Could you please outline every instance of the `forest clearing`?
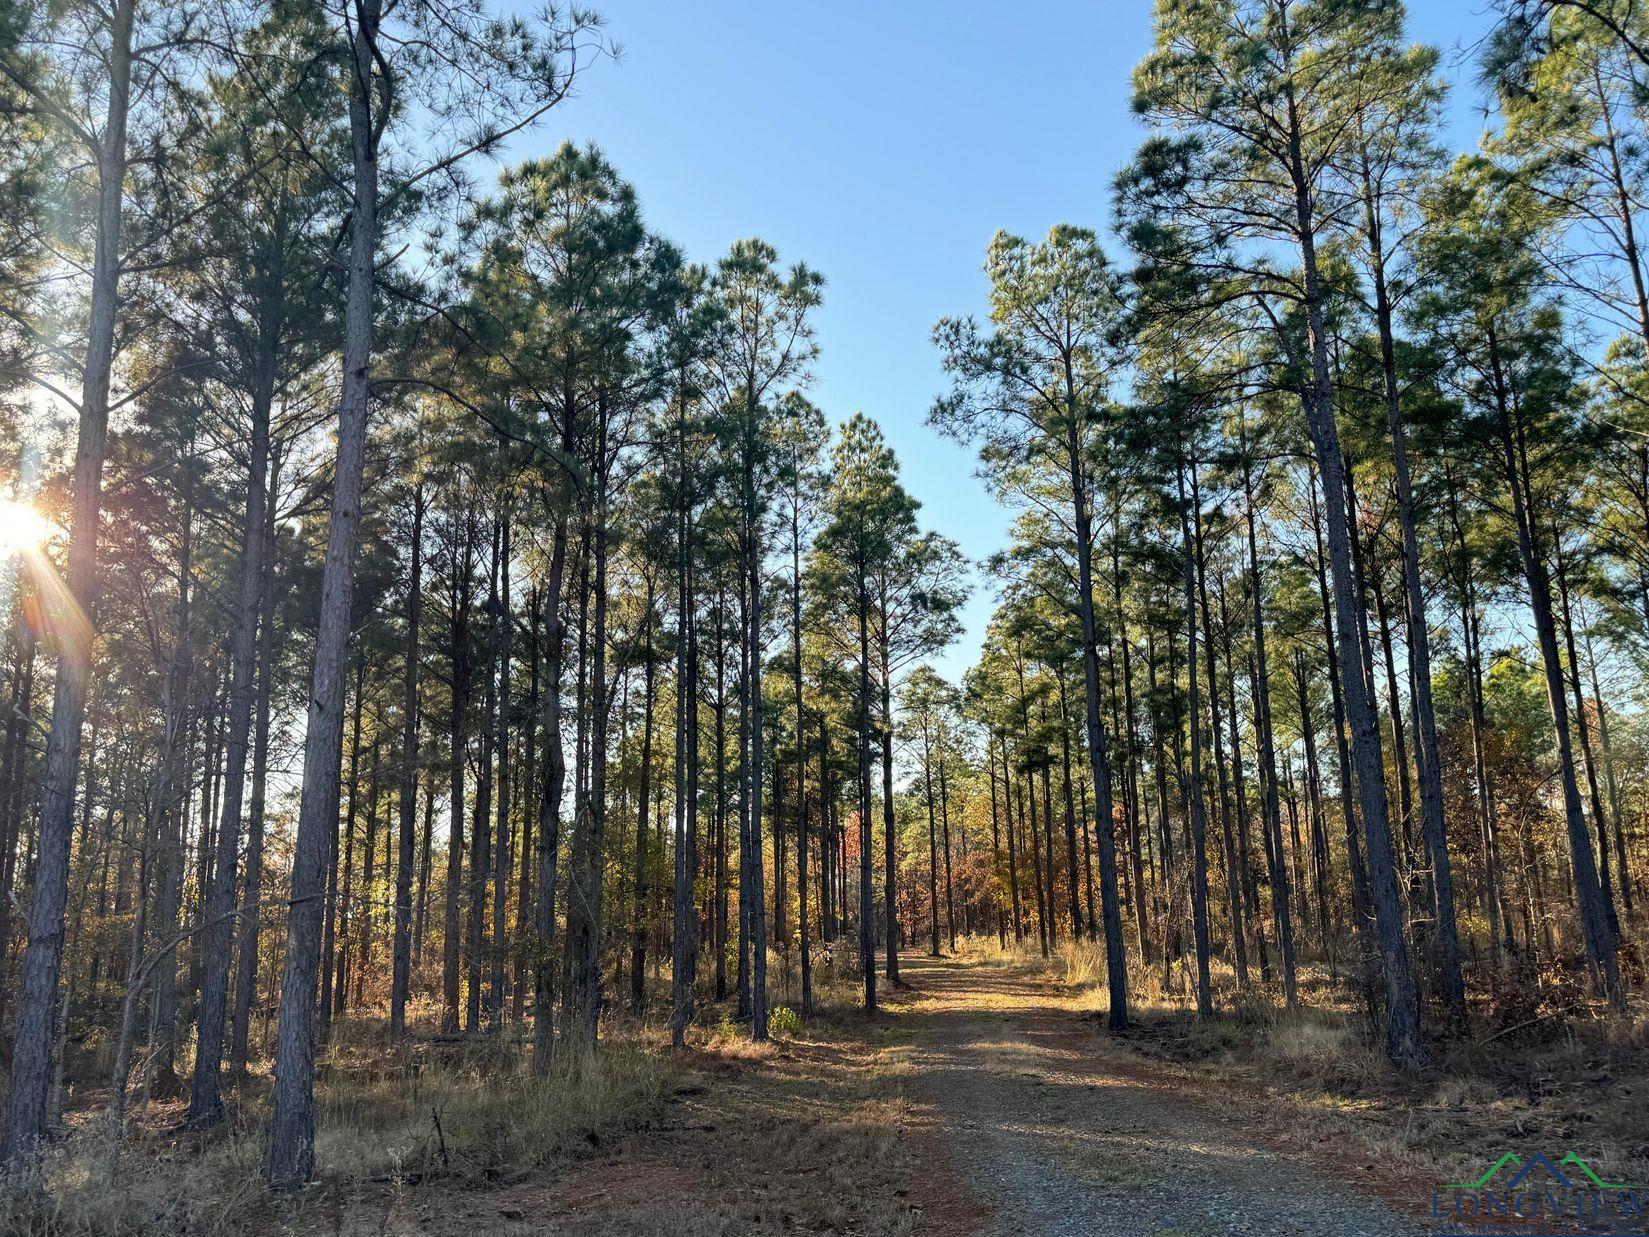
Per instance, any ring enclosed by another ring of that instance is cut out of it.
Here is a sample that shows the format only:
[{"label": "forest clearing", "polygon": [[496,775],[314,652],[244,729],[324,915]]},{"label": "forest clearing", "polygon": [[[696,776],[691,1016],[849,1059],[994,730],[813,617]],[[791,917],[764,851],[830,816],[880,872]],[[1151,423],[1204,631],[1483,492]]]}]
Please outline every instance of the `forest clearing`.
[{"label": "forest clearing", "polygon": [[[1638,0],[1501,0],[1405,7],[1396,0],[1048,0],[1002,44],[988,3],[889,5],[878,40],[831,6],[533,5],[513,0],[15,0],[0,9],[0,1235],[392,1233],[1291,1234],[1640,1233],[1649,1218],[1649,324],[1649,10]],[[1000,62],[1011,89],[979,91],[974,66]]]}]

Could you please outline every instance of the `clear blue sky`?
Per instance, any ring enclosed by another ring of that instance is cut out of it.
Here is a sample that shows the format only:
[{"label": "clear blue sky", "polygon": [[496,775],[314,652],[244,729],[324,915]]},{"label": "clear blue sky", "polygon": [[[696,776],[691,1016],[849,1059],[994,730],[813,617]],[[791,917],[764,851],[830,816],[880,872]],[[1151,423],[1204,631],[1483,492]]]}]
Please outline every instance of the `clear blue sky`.
[{"label": "clear blue sky", "polygon": [[[775,0],[597,0],[624,58],[592,68],[579,94],[511,152],[513,158],[544,153],[562,140],[597,142],[636,186],[651,227],[684,246],[694,260],[713,262],[737,236],[761,235],[788,261],[805,260],[829,280],[818,329],[822,354],[812,395],[834,420],[861,410],[879,422],[901,459],[906,484],[923,504],[923,521],[956,539],[977,560],[1002,544],[1008,519],[974,480],[972,454],[936,437],[923,420],[944,381],[928,334],[938,316],[981,311],[986,288],[979,268],[985,244],[998,227],[1036,236],[1061,220],[1108,230],[1109,184],[1143,135],[1128,109],[1130,72],[1151,41],[1149,0],[1024,0],[1011,4],[931,0],[806,4]],[[1410,5],[1412,37],[1447,49],[1479,39],[1490,21],[1482,0],[1424,0]],[[993,602],[983,581],[965,615],[968,632],[938,663],[953,678],[972,663]],[[1470,69],[1453,66],[1452,138],[1470,145],[1481,121]]]}]

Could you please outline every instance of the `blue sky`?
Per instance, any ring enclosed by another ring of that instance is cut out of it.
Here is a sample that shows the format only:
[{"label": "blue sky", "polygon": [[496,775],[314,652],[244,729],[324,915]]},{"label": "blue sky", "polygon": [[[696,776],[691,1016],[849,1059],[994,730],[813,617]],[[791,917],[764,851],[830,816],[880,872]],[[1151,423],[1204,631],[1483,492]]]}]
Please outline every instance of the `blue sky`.
[{"label": "blue sky", "polygon": [[[811,395],[837,421],[858,410],[878,420],[899,456],[907,485],[923,504],[923,519],[979,558],[1001,545],[1009,518],[974,481],[972,456],[925,427],[926,410],[945,384],[928,333],[940,315],[981,312],[986,288],[979,266],[988,237],[999,227],[1034,236],[1062,220],[1107,230],[1110,181],[1143,135],[1128,109],[1130,70],[1150,45],[1152,5],[1146,0],[1029,0],[1008,4],[929,0],[805,5],[779,0],[610,0],[600,5],[624,58],[592,68],[577,96],[511,152],[514,158],[544,153],[563,140],[597,142],[636,186],[651,226],[684,246],[694,260],[714,261],[737,236],[761,235],[788,261],[805,260],[829,280],[818,324],[822,355]],[[1430,0],[1410,6],[1413,37],[1448,50],[1474,43],[1490,25],[1484,0]],[[983,581],[966,612],[967,633],[937,664],[953,678],[971,664],[993,604]],[[1451,138],[1469,146],[1482,120],[1471,71],[1446,60],[1458,84],[1451,105]]]}]

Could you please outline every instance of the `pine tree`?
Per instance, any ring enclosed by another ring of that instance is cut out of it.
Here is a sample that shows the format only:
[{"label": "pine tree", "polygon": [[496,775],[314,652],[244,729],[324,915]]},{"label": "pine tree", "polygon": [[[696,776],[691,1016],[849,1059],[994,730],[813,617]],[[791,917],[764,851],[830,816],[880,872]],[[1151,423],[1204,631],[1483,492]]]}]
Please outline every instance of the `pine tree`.
[{"label": "pine tree", "polygon": [[1095,796],[1110,1005],[1108,1020],[1113,1033],[1127,1028],[1127,981],[1112,820],[1114,798],[1107,739],[1101,721],[1097,623],[1093,588],[1093,481],[1089,457],[1090,441],[1104,415],[1115,370],[1120,366],[1119,339],[1122,311],[1118,282],[1092,232],[1061,224],[1039,245],[1002,233],[992,240],[985,267],[992,283],[990,333],[970,320],[945,319],[935,329],[935,338],[954,381],[952,394],[936,402],[929,421],[961,440],[980,440],[986,460],[1030,454],[1065,479],[1074,529],[1078,608],[1081,621],[1086,733]]}]

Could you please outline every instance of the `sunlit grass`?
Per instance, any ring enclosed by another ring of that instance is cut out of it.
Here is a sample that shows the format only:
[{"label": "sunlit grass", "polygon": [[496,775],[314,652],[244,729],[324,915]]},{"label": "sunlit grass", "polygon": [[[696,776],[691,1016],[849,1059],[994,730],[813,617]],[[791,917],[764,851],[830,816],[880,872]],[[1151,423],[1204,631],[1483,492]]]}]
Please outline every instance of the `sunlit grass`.
[{"label": "sunlit grass", "polygon": [[326,1199],[377,1183],[474,1182],[545,1165],[597,1130],[637,1121],[660,1106],[681,1078],[678,1063],[644,1039],[616,1035],[597,1051],[560,1058],[548,1078],[536,1078],[526,1051],[498,1045],[391,1047],[377,1026],[340,1024],[322,1059],[317,1088],[317,1187],[292,1196],[269,1193],[261,1180],[266,1087],[257,1075],[242,1090],[229,1125],[206,1135],[183,1135],[166,1126],[140,1130],[115,1152],[97,1118],[51,1147],[44,1161],[44,1190],[22,1180],[0,1186],[0,1234],[24,1236],[262,1232],[326,1205]]},{"label": "sunlit grass", "polygon": [[[1301,959],[1299,1007],[1286,1009],[1276,980],[1239,986],[1231,963],[1216,956],[1210,964],[1216,1012],[1212,1018],[1197,1017],[1190,976],[1177,960],[1166,979],[1160,964],[1144,966],[1131,956],[1129,969],[1130,1033],[1123,1044],[1153,1060],[1152,1070],[1180,1078],[1202,1094],[1213,1084],[1228,1090],[1229,1103],[1252,1106],[1279,1140],[1306,1152],[1328,1147],[1422,1182],[1452,1179],[1515,1139],[1573,1146],[1621,1180],[1649,1180],[1649,1150],[1641,1144],[1637,1099],[1649,1089],[1649,1012],[1640,993],[1625,1017],[1604,1011],[1554,1024],[1546,1036],[1533,1042],[1433,1039],[1429,1067],[1416,1073],[1392,1068],[1349,982],[1333,979],[1322,959]],[[1044,959],[1034,938],[1003,949],[994,940],[973,942],[963,956],[1033,975],[1059,993],[1060,1004],[1102,1023],[1108,1004],[1104,949],[1098,943],[1063,941]]]}]

